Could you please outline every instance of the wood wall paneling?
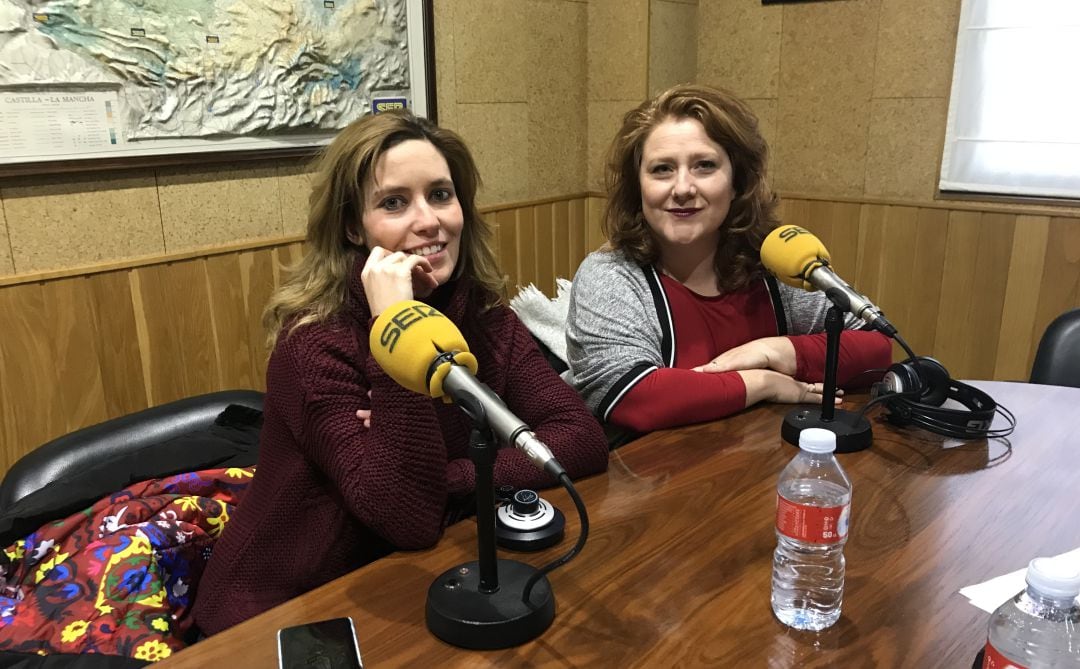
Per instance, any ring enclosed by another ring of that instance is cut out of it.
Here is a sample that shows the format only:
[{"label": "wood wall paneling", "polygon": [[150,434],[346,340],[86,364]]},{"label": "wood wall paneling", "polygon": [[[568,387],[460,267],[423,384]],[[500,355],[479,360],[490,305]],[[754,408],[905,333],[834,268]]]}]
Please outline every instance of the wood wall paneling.
[{"label": "wood wall paneling", "polygon": [[[1080,307],[1080,219],[1055,217],[1050,220],[1047,244],[1035,323],[1036,332],[1041,334],[1056,317],[1067,310]],[[1032,360],[1038,340],[1032,342]]]},{"label": "wood wall paneling", "polygon": [[0,402],[0,415],[4,440],[3,456],[5,468],[11,465],[26,449],[24,444],[44,441],[53,434],[65,432],[67,422],[63,414],[62,396],[57,393],[58,377],[50,337],[54,329],[49,325],[40,284],[32,283],[9,287],[0,292],[0,321],[4,324],[3,335],[0,339],[0,380],[3,390],[3,398]]},{"label": "wood wall paneling", "polygon": [[50,330],[46,331],[44,339],[50,345],[56,383],[53,390],[57,393],[65,428],[69,431],[104,420],[107,416],[100,367],[97,356],[87,355],[83,352],[99,340],[98,321],[95,316],[87,280],[80,277],[40,284],[46,322]]},{"label": "wood wall paneling", "polygon": [[602,229],[602,224],[605,198],[595,197],[589,197],[587,204],[586,231],[587,229],[586,248],[591,250],[598,248],[604,243],[605,239]]},{"label": "wood wall paneling", "polygon": [[551,202],[532,207],[534,224],[533,237],[533,243],[536,267],[535,274],[536,278],[534,282],[537,287],[546,294],[552,295],[554,290],[554,246],[556,242],[554,231],[554,212]]},{"label": "wood wall paneling", "polygon": [[[260,315],[268,297],[305,250],[301,241],[287,240],[273,244],[179,258],[165,257],[159,262],[0,286],[0,467],[6,468],[35,446],[72,430],[182,397],[226,388],[264,388],[266,355]],[[1026,379],[1040,335],[1050,321],[1065,310],[1080,307],[1080,219],[919,206],[791,198],[781,203],[781,218],[815,232],[830,251],[838,273],[879,304],[918,354],[937,356],[957,378]],[[512,296],[517,286],[532,283],[554,297],[556,276],[571,277],[586,254],[604,243],[600,223],[605,200],[594,196],[575,196],[543,202],[508,206],[487,214],[497,228],[496,250]]]},{"label": "wood wall paneling", "polygon": [[210,306],[211,326],[217,371],[216,386],[221,388],[230,383],[246,388],[254,388],[259,367],[250,347],[249,314],[241,268],[241,253],[209,257],[205,261],[205,290]]},{"label": "wood wall paneling", "polygon": [[[1049,322],[1063,311],[1080,306],[1080,220],[960,208],[790,199],[783,201],[780,212],[783,222],[801,225],[817,234],[830,251],[837,271],[880,306],[917,354],[936,356],[958,378],[1026,380],[1038,341]],[[894,352],[897,360],[904,355],[898,346]]]},{"label": "wood wall paneling", "polygon": [[[537,270],[536,245],[537,245],[535,212],[531,206],[516,211],[515,215],[517,227],[517,246],[518,282],[516,287],[522,287],[527,285],[531,282],[535,283],[538,277]],[[512,289],[512,293],[517,291]]]},{"label": "wood wall paneling", "polygon": [[995,378],[1022,380],[1029,379],[1034,350],[1043,329],[1036,329],[1035,323],[1039,300],[1030,297],[1039,294],[1046,253],[1050,218],[1040,216],[1018,216],[1014,230],[1009,265],[1007,269],[1008,277],[995,362]]},{"label": "wood wall paneling", "polygon": [[568,203],[568,237],[570,265],[566,277],[572,279],[578,267],[588,252],[588,234],[586,214],[586,207],[587,203],[585,198],[577,198]]},{"label": "wood wall paneling", "polygon": [[910,290],[898,294],[907,297],[908,303],[903,311],[896,315],[897,322],[904,323],[904,338],[916,352],[933,350],[937,321],[936,315],[940,306],[945,246],[941,242],[942,231],[947,229],[948,212],[944,210],[920,208],[917,213],[914,245],[909,255],[902,259],[909,269],[905,280]]},{"label": "wood wall paneling", "polygon": [[500,264],[507,281],[507,290],[512,294],[516,292],[516,286],[520,283],[518,278],[517,245],[517,218],[515,210],[505,210],[495,213],[495,219],[499,232],[499,245],[497,250],[500,257]]},{"label": "wood wall paneling", "polygon": [[134,270],[120,270],[84,277],[90,289],[98,338],[92,351],[83,351],[96,357],[100,370],[107,417],[125,415],[149,406],[148,386],[141,352],[144,348],[145,336],[140,334],[139,322],[136,318],[135,305],[131,280]]},{"label": "wood wall paneling", "polygon": [[[553,273],[556,278],[572,278],[571,269],[571,251],[569,201],[552,203],[552,242],[551,246],[553,258]],[[553,281],[548,295],[555,295],[556,286]]]}]

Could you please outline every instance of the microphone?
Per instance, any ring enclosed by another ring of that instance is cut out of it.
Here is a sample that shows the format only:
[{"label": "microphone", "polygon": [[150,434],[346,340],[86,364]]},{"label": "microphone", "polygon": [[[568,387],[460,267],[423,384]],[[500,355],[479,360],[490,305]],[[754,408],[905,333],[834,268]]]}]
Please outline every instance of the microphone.
[{"label": "microphone", "polygon": [[502,400],[485,384],[475,377],[478,364],[459,330],[450,319],[433,307],[415,300],[404,300],[386,309],[376,320],[371,330],[369,342],[372,355],[383,370],[400,385],[415,392],[458,404],[475,422],[489,428],[498,439],[519,449],[537,466],[558,479],[565,471],[549,449],[522,420],[512,413]]},{"label": "microphone", "polygon": [[890,337],[895,337],[898,331],[884,316],[879,308],[841,279],[830,267],[830,254],[818,238],[807,230],[794,225],[784,225],[773,230],[761,244],[760,255],[764,266],[780,280],[789,285],[811,291],[820,289],[838,307],[853,314],[875,329]]}]

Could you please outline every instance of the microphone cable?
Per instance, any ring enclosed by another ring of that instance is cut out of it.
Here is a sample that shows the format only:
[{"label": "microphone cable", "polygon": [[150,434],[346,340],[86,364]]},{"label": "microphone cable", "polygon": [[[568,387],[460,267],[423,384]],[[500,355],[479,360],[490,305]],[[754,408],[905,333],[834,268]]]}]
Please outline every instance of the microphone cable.
[{"label": "microphone cable", "polygon": [[567,553],[544,566],[531,576],[525,585],[523,593],[523,601],[529,605],[531,592],[536,583],[543,577],[555,569],[566,564],[579,554],[587,541],[589,526],[587,511],[568,474],[564,472],[559,475],[559,481],[567,491],[574,503],[580,519],[580,530],[577,542]]}]

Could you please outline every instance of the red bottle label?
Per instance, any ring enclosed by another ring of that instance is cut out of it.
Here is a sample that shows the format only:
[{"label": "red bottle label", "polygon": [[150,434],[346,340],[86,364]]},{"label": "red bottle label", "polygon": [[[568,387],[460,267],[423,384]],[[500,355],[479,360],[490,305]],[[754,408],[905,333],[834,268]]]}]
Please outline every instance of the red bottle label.
[{"label": "red bottle label", "polygon": [[777,494],[776,528],[783,535],[795,540],[820,544],[838,543],[848,535],[850,504],[831,507],[822,507],[797,504]]},{"label": "red bottle label", "polygon": [[995,649],[988,640],[984,650],[984,657],[982,669],[1027,669],[1027,667],[1016,663],[1006,658],[996,649]]}]

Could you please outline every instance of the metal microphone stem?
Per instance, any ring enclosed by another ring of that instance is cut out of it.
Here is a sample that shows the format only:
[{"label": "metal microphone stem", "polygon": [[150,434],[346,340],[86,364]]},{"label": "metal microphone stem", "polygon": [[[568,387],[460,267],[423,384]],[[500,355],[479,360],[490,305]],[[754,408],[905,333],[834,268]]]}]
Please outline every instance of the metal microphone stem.
[{"label": "metal microphone stem", "polygon": [[[476,487],[478,560],[464,563],[441,573],[429,587],[425,615],[427,626],[433,634],[447,643],[463,648],[488,650],[518,646],[539,636],[552,624],[555,613],[555,602],[550,583],[544,574],[531,565],[517,561],[497,558],[495,535],[496,517],[493,472],[498,446],[481,407],[472,407],[478,411],[471,415],[478,426],[472,432],[469,452],[476,471]],[[523,596],[529,587],[529,599]]]},{"label": "metal microphone stem", "polygon": [[496,513],[494,499],[493,469],[498,448],[489,429],[473,429],[470,440],[470,457],[475,466],[477,499],[477,533],[479,572],[479,590],[484,593],[495,593],[499,588],[495,531],[496,531]]},{"label": "metal microphone stem", "polygon": [[827,310],[825,325],[827,342],[821,407],[813,409],[796,409],[788,413],[783,422],[781,432],[783,440],[798,447],[799,434],[803,429],[812,428],[826,429],[836,434],[837,440],[836,452],[843,453],[864,450],[872,444],[872,434],[870,422],[858,413],[835,408],[836,382],[841,332],[843,328],[843,310],[834,304]]},{"label": "metal microphone stem", "polygon": [[839,342],[841,331],[843,327],[843,320],[839,309],[834,304],[827,312],[825,320],[826,342],[827,342],[823,385],[823,393],[821,409],[821,420],[830,421],[834,420],[836,381],[836,371],[838,364]]}]

